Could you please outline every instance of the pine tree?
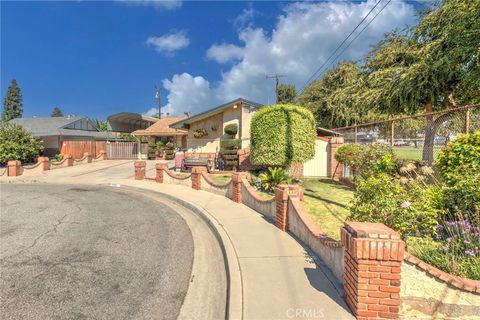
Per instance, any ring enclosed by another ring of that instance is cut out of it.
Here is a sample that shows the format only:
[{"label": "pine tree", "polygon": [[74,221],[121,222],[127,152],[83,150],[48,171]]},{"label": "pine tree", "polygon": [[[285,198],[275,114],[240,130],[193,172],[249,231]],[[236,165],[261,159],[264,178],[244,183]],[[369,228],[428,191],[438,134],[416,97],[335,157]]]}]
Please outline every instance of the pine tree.
[{"label": "pine tree", "polygon": [[53,111],[52,109],[51,117],[62,117],[64,116],[62,112],[58,107],[54,107]]},{"label": "pine tree", "polygon": [[2,119],[6,122],[12,119],[22,117],[23,111],[23,102],[21,91],[15,79],[13,79],[9,87],[8,87],[6,96],[4,100],[4,109],[2,115]]}]

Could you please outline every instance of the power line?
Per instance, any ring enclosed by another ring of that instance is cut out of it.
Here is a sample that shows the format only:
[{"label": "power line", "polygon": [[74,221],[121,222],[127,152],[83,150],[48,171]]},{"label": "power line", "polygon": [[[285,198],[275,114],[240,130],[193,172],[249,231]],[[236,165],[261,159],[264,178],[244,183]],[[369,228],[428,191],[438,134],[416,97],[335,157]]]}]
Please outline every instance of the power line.
[{"label": "power line", "polygon": [[382,0],[379,0],[370,10],[356,26],[344,40],[340,43],[329,57],[325,61],[312,75],[308,80],[304,83],[303,88],[307,86],[310,82],[313,78],[314,79],[317,74],[328,62],[343,45],[352,35],[366,19]]},{"label": "power line", "polygon": [[277,103],[278,103],[278,99],[279,97],[278,92],[279,82],[279,78],[288,77],[285,75],[273,74],[275,75],[266,75],[266,79],[275,79],[276,82],[275,83],[276,102]]},{"label": "power line", "polygon": [[[388,5],[392,0],[388,0],[387,2],[373,17],[360,31],[342,50],[325,68],[326,70],[341,56],[350,46],[363,32],[376,18]],[[307,86],[304,86],[298,95],[302,94],[304,90],[305,90]],[[314,79],[318,79],[318,77]],[[381,0],[377,3],[378,4]]]}]

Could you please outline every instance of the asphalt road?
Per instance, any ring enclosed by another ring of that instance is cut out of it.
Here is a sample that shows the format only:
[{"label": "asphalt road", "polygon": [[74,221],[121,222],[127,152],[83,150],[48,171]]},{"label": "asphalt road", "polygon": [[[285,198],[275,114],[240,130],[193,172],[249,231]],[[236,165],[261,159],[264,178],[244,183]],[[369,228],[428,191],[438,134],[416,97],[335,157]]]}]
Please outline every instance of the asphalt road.
[{"label": "asphalt road", "polygon": [[183,219],[172,210],[153,200],[110,187],[92,187],[67,185],[25,184],[4,185],[0,186],[1,198],[0,237],[0,314],[2,319],[176,319],[188,288],[193,260],[193,240],[189,229]]}]

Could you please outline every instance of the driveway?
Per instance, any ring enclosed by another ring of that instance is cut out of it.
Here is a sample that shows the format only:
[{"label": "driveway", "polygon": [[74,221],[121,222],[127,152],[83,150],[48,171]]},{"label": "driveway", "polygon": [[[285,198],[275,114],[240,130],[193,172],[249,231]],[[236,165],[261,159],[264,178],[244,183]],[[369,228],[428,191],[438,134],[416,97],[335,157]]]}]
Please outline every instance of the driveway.
[{"label": "driveway", "polygon": [[1,187],[0,262],[1,273],[0,286],[0,313],[3,319],[175,319],[179,313],[189,285],[193,256],[193,241],[189,228],[183,219],[168,207],[159,205],[156,201],[130,194],[119,189],[96,186],[29,184],[5,184]]}]

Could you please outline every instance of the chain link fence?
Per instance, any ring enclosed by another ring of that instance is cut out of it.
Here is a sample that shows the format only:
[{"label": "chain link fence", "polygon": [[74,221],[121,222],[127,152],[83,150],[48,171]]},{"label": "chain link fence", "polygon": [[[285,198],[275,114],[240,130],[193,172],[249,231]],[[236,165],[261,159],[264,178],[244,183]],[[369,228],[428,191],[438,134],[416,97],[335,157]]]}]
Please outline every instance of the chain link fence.
[{"label": "chain link fence", "polygon": [[398,158],[412,160],[423,160],[432,165],[437,156],[439,151],[447,145],[449,141],[455,140],[458,135],[464,133],[471,133],[480,129],[480,104],[476,104],[442,111],[419,115],[394,118],[382,121],[374,122],[346,127],[333,129],[344,137],[345,143],[366,144],[381,143],[391,145]]}]

